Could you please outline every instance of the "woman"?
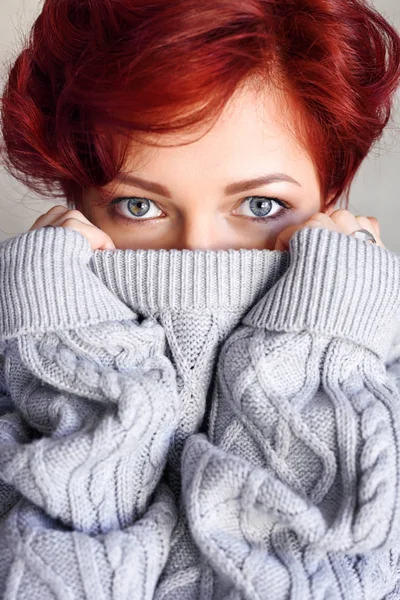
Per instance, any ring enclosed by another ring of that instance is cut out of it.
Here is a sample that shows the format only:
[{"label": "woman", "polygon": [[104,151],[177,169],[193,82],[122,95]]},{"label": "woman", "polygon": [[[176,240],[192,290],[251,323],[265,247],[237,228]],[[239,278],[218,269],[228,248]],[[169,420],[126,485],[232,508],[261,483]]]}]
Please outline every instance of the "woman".
[{"label": "woman", "polygon": [[46,0],[29,42],[12,67],[2,101],[5,161],[13,173],[35,189],[67,197],[68,207],[56,206],[36,221],[31,230],[0,245],[0,407],[0,596],[6,598],[171,598],[211,600],[340,598],[357,599],[400,598],[400,429],[398,375],[400,367],[400,258],[383,247],[377,220],[333,208],[349,189],[356,171],[388,121],[400,74],[400,36],[366,3],[359,1],[241,1],[87,2]]}]

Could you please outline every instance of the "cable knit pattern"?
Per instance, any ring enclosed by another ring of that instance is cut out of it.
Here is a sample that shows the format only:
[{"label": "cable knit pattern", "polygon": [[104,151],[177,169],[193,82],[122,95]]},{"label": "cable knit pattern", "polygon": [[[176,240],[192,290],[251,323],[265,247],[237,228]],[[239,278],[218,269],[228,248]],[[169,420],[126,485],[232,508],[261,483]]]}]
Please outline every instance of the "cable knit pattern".
[{"label": "cable knit pattern", "polygon": [[[171,436],[176,426],[179,408],[174,369],[162,353],[163,333],[160,325],[146,321],[142,326],[134,322],[107,323],[107,352],[100,335],[100,325],[91,326],[96,344],[88,345],[88,328],[60,334],[45,334],[39,341],[25,336],[18,339],[18,348],[7,352],[8,370],[21,369],[17,390],[15,381],[11,383],[10,390],[16,405],[27,420],[46,436],[23,445],[4,448],[0,456],[0,473],[5,482],[12,485],[28,499],[68,527],[93,535],[129,526],[142,515],[147,506],[149,498],[162,474]],[[132,355],[129,368],[123,367],[128,355]],[[140,350],[135,358],[134,349],[139,346]],[[142,358],[146,349],[150,357]],[[21,395],[21,382],[26,393]],[[110,481],[116,482],[110,490]]]},{"label": "cable knit pattern", "polygon": [[[39,597],[52,597],[49,590],[73,598],[95,597],[94,588],[87,592],[86,569],[95,572],[105,569],[105,580],[100,576],[100,590],[109,578],[108,593],[113,597],[152,598],[157,580],[168,554],[172,529],[176,519],[176,511],[171,492],[160,487],[157,501],[148,509],[150,497],[163,473],[170,439],[177,422],[179,406],[174,369],[164,354],[164,334],[161,326],[148,320],[141,325],[134,320],[81,328],[71,331],[32,336],[24,335],[8,343],[5,350],[5,368],[11,396],[19,413],[39,435],[31,441],[5,438],[1,427],[0,475],[3,481],[21,494],[24,500],[17,505],[5,525],[4,535],[15,555],[4,594],[11,598],[20,588],[29,590],[31,574],[21,580],[21,557],[25,556],[27,571],[33,569],[41,584],[50,588]],[[78,574],[83,569],[75,585],[69,591],[70,573],[66,569],[62,577],[56,577],[64,547],[67,554],[74,552],[73,570]],[[54,518],[63,532],[51,532],[52,526],[40,524],[49,518]]]},{"label": "cable knit pattern", "polygon": [[[244,318],[241,326],[224,344],[219,359],[208,435],[195,435],[188,439],[183,457],[183,487],[190,528],[201,550],[214,568],[217,580],[221,575],[232,582],[232,591],[239,589],[244,598],[278,600],[288,598],[382,598],[393,589],[398,575],[389,569],[394,558],[387,553],[392,549],[398,556],[400,533],[399,473],[400,465],[400,393],[392,375],[396,370],[396,359],[389,372],[382,359],[389,343],[388,336],[393,328],[392,318],[399,315],[398,272],[393,273],[386,263],[387,256],[371,247],[365,248],[380,269],[369,269],[368,294],[354,296],[354,289],[361,289],[368,268],[358,260],[359,245],[356,240],[348,238],[345,245],[336,237],[319,230],[318,235],[302,234],[310,239],[309,255],[302,254],[298,238],[290,245],[294,257],[286,274]],[[330,237],[332,260],[337,253],[347,257],[347,268],[343,270],[340,259],[327,271],[311,268],[317,256],[312,246],[319,237],[318,253]],[[302,289],[299,303],[291,303],[282,291],[287,289]],[[379,563],[379,582],[370,587],[364,585],[372,565],[376,572]],[[383,303],[382,280],[384,271],[392,277]],[[346,297],[345,311],[327,315],[322,308],[335,310],[336,298],[338,308]],[[373,312],[379,314],[379,323],[364,318]],[[365,319],[369,333],[368,341],[361,324]],[[381,302],[377,308],[375,290]],[[366,557],[361,565],[358,555]]]},{"label": "cable knit pattern", "polygon": [[336,232],[308,228],[293,235],[288,253],[252,250],[206,251],[92,251],[86,239],[77,232],[59,227],[30,231],[0,245],[0,533],[0,597],[10,600],[82,599],[233,600],[392,600],[400,597],[400,410],[400,258],[390,252]]}]

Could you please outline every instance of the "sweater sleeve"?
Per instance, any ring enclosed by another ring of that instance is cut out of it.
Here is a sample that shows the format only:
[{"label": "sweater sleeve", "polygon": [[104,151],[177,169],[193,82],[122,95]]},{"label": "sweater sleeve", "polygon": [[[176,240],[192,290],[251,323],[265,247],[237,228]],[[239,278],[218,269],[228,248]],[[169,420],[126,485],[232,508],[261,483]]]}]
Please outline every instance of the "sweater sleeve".
[{"label": "sweater sleeve", "polygon": [[[0,598],[11,599],[54,598],[104,600],[114,598],[151,599],[160,574],[166,562],[177,513],[172,493],[162,480],[169,444],[178,420],[179,408],[174,368],[165,355],[165,340],[163,328],[150,318],[142,320],[107,290],[85,266],[91,250],[82,235],[56,227],[35,237],[29,234],[0,248],[0,267],[4,281],[11,283],[1,297],[3,331],[0,337],[0,543]],[[68,303],[63,292],[70,284],[78,291],[80,306]],[[18,278],[24,282],[27,294],[12,294]],[[25,262],[18,263],[25,244]],[[39,257],[52,256],[43,266]],[[14,252],[12,244],[19,244],[18,253]],[[18,302],[25,303],[23,312]]]},{"label": "sweater sleeve", "polygon": [[399,580],[400,520],[400,346],[397,334],[400,324],[400,258],[389,251],[342,234],[320,229],[298,231],[290,242],[290,268],[250,311],[224,344],[219,357],[208,435],[196,434],[187,439],[183,456],[183,492],[190,530],[214,574],[215,597],[242,597],[249,600],[370,599],[392,598]]}]

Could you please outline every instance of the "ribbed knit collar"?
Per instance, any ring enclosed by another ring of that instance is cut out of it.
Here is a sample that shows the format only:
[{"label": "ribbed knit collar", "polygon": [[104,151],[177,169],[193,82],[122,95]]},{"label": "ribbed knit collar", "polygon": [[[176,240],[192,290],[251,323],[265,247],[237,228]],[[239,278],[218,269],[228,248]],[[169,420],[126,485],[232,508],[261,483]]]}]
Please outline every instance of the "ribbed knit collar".
[{"label": "ribbed knit collar", "polygon": [[164,311],[221,310],[242,315],[271,287],[287,268],[289,261],[289,252],[250,249],[232,250],[92,250],[88,241],[82,234],[70,229],[57,227],[34,230],[20,235],[0,245],[0,337],[7,338],[26,333],[32,333],[55,329],[66,329],[108,320],[129,319],[136,313],[156,317]]},{"label": "ribbed knit collar", "polygon": [[220,310],[246,312],[255,301],[273,285],[286,269],[289,263],[289,257],[287,252],[242,249],[237,250],[136,250],[95,251],[88,265],[100,280],[123,302],[134,310],[146,315],[156,316],[165,311]]},{"label": "ribbed knit collar", "polygon": [[55,329],[68,329],[104,321],[136,318],[136,313],[155,317],[170,312],[201,311],[225,313],[231,326],[241,318],[246,325],[277,331],[309,332],[346,338],[366,346],[384,358],[399,326],[400,314],[400,258],[387,250],[334,231],[306,228],[295,233],[290,242],[290,252],[263,250],[139,250],[93,251],[87,239],[76,231],[60,227],[29,231],[0,245],[0,338],[6,339],[27,333],[39,333]]}]

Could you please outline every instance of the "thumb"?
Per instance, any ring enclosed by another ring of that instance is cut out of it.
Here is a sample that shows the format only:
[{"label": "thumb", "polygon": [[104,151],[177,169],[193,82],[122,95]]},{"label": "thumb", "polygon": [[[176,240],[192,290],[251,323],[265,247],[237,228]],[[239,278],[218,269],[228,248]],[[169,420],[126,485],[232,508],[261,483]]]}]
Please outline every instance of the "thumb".
[{"label": "thumb", "polygon": [[281,231],[276,239],[275,244],[274,250],[285,251],[289,250],[289,244],[290,240],[294,233],[304,227],[304,223],[292,225]]},{"label": "thumb", "polygon": [[112,240],[109,236],[106,236],[103,246],[101,249],[106,250],[114,250],[116,249],[115,245]]}]

